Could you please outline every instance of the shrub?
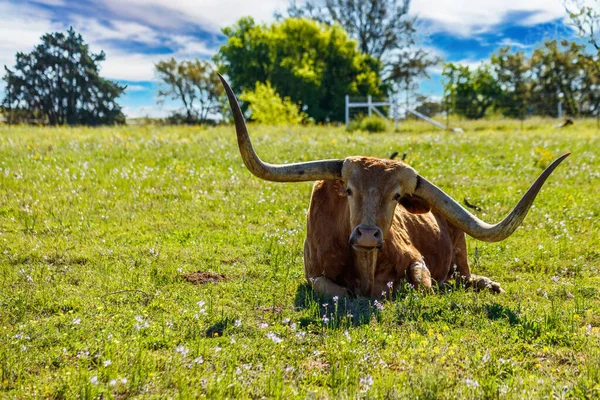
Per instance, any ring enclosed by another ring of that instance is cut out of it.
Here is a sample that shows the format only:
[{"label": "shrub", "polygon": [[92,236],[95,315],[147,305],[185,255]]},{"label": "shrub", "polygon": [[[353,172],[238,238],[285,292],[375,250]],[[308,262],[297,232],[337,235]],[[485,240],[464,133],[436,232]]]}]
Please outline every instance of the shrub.
[{"label": "shrub", "polygon": [[248,102],[252,120],[262,124],[271,125],[280,125],[299,124],[306,120],[307,115],[301,112],[296,104],[293,103],[289,97],[281,98],[272,86],[268,80],[266,83],[257,82],[254,91],[244,91],[240,97],[241,100]]},{"label": "shrub", "polygon": [[363,119],[360,125],[362,130],[372,133],[382,132],[386,131],[387,127],[386,121],[382,118],[375,116],[371,116]]},{"label": "shrub", "polygon": [[386,120],[380,117],[376,116],[370,116],[366,117],[361,115],[354,120],[350,122],[348,127],[348,131],[352,132],[357,130],[366,131],[372,133],[383,132],[387,130],[388,125]]}]

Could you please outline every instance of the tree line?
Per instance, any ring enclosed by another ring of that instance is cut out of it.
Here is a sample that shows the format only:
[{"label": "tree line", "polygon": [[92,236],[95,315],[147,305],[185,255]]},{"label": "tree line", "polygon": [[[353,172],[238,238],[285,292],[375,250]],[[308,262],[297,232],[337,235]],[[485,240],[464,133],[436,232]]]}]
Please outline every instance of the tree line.
[{"label": "tree line", "polygon": [[450,63],[445,64],[443,71],[444,88],[443,107],[447,112],[471,119],[479,119],[490,113],[500,114],[507,117],[522,119],[529,114],[556,117],[560,106],[565,114],[571,116],[596,116],[600,111],[600,60],[598,55],[587,54],[585,46],[572,42],[546,41],[540,48],[535,49],[529,57],[522,51],[515,52],[509,47],[502,48],[490,57],[489,62],[473,69],[466,66]]},{"label": "tree line", "polygon": [[[285,15],[278,15],[272,24],[258,24],[248,16],[221,31],[226,40],[212,60],[164,60],[155,64],[156,78],[159,84],[158,103],[181,104],[167,119],[172,123],[209,123],[229,115],[217,72],[227,75],[234,90],[239,93],[243,109],[249,118],[264,123],[335,122],[344,119],[344,95],[382,97],[403,91],[408,93],[416,89],[421,78],[428,77],[428,70],[442,61],[416,46],[416,18],[409,16],[410,0],[308,0],[301,8],[292,0]],[[587,54],[584,46],[574,42],[546,42],[530,55],[507,48],[500,49],[488,62],[474,69],[454,63],[443,64],[444,96],[441,104],[419,97],[420,109],[435,112],[442,110],[469,118],[480,118],[493,112],[514,118],[522,118],[529,113],[553,115],[559,102],[568,115],[597,115],[599,111],[599,56]],[[17,53],[14,68],[5,67],[5,95],[0,110],[9,122],[81,125],[94,125],[124,123],[125,118],[117,101],[127,87],[101,77],[99,65],[106,58],[104,53],[92,54],[81,36],[71,28],[66,34],[59,32],[43,35],[41,43],[30,53]],[[578,32],[597,48],[597,25],[600,12],[572,0],[565,5]]]}]

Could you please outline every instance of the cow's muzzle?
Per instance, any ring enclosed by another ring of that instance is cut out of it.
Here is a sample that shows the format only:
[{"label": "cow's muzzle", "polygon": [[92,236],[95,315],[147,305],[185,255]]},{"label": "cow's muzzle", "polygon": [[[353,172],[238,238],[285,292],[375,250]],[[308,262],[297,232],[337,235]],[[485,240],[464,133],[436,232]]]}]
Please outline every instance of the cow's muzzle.
[{"label": "cow's muzzle", "polygon": [[349,243],[354,246],[367,249],[382,248],[383,244],[383,236],[382,231],[379,227],[375,226],[369,226],[361,224],[355,227],[351,234],[349,239]]}]

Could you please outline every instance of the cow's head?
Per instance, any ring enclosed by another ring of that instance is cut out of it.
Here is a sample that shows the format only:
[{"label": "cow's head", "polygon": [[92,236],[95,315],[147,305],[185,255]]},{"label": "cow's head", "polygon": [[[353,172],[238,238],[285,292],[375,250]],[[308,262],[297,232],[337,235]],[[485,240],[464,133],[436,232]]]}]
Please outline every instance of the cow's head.
[{"label": "cow's head", "polygon": [[424,213],[430,210],[429,204],[421,198],[413,196],[418,180],[418,175],[414,169],[402,162],[366,157],[349,157],[344,160],[341,173],[341,178],[338,182],[339,194],[347,198],[350,220],[350,231],[349,242],[354,249],[366,251],[381,248],[390,228],[396,207],[399,203],[412,213]]},{"label": "cow's head", "polygon": [[355,259],[361,280],[365,284],[361,289],[362,294],[370,294],[368,282],[372,282],[376,260],[377,249],[382,247],[392,222],[395,208],[399,202],[410,211],[415,213],[426,212],[433,208],[455,226],[476,239],[491,242],[502,240],[511,235],[521,223],[546,179],[558,165],[570,152],[558,158],[542,173],[507,217],[498,224],[490,225],[476,218],[440,189],[416,173],[414,169],[402,162],[364,157],[349,157],[344,159],[315,161],[291,164],[276,165],[263,162],[255,153],[247,131],[244,118],[234,94],[225,80],[219,75],[226,91],[234,118],[239,148],[246,167],[255,175],[266,180],[281,182],[291,182],[325,180],[334,180],[340,182],[340,194],[348,197],[351,231],[349,240],[354,249]]}]

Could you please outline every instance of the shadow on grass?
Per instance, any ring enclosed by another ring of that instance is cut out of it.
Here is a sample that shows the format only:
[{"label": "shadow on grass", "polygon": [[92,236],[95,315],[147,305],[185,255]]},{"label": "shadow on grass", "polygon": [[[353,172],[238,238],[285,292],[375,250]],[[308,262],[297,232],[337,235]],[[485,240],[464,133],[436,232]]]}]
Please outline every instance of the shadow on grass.
[{"label": "shadow on grass", "polygon": [[342,298],[336,301],[330,297],[321,296],[315,292],[307,282],[299,285],[296,293],[295,308],[309,311],[309,316],[305,317],[300,320],[301,327],[306,327],[312,325],[327,325],[331,328],[343,328],[351,326],[357,326],[369,323],[372,318],[379,318],[379,310],[376,303],[373,300],[365,298]]},{"label": "shadow on grass", "polygon": [[485,304],[484,309],[488,319],[492,320],[507,319],[511,327],[520,323],[520,319],[517,312],[513,311],[511,308],[495,303],[492,304],[486,305]]},{"label": "shadow on grass", "polygon": [[[380,322],[382,309],[392,307],[395,317],[395,323],[400,325],[411,322],[442,322],[453,326],[474,323],[467,321],[477,315],[483,316],[491,321],[498,321],[505,320],[512,326],[520,326],[523,322],[519,311],[495,302],[486,304],[457,301],[444,301],[438,297],[444,297],[455,290],[464,291],[464,287],[448,287],[440,288],[433,294],[427,295],[411,289],[397,292],[394,298],[380,303],[372,299],[362,298],[340,299],[336,302],[330,298],[321,296],[315,292],[308,283],[303,283],[297,287],[295,302],[296,309],[308,311],[308,315],[300,320],[300,327],[321,326],[326,325],[330,328],[343,328],[367,324],[374,318]],[[430,296],[437,296],[433,301],[423,300]]]}]

